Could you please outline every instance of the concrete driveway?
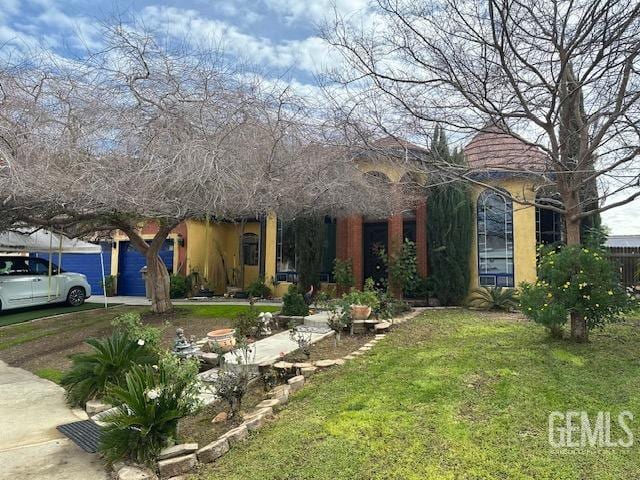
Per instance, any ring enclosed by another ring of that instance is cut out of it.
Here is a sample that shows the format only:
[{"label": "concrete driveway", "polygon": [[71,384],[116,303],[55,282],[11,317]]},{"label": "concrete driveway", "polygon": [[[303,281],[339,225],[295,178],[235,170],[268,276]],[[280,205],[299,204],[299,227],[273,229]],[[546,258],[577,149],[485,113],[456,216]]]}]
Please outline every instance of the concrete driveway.
[{"label": "concrete driveway", "polygon": [[107,478],[105,469],[98,456],[86,453],[56,430],[56,426],[66,423],[86,419],[86,414],[80,410],[73,410],[67,407],[64,396],[64,390],[54,383],[40,378],[25,370],[11,367],[0,360],[0,479],[33,480],[103,480]]}]

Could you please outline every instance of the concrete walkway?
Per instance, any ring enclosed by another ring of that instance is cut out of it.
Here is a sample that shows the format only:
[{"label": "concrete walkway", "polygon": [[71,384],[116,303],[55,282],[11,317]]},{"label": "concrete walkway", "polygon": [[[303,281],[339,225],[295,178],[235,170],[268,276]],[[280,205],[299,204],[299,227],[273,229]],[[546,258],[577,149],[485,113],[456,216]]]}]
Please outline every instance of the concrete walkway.
[{"label": "concrete walkway", "polygon": [[56,426],[66,423],[87,419],[86,414],[80,410],[71,410],[65,403],[64,390],[54,383],[40,378],[22,369],[10,367],[0,360],[0,479],[41,480],[103,480],[108,477],[99,456],[86,453],[56,430]]},{"label": "concrete walkway", "polygon": [[[217,299],[198,300],[172,300],[173,305],[249,305],[249,301],[245,299]],[[113,304],[117,303],[126,305],[141,306],[151,305],[150,300],[145,297],[127,296],[115,296],[113,297],[108,297],[108,302]],[[270,306],[280,306],[283,304],[278,301],[256,301],[255,307],[259,309],[261,305]],[[95,295],[86,300],[89,303],[104,303],[104,296],[99,295]]]}]

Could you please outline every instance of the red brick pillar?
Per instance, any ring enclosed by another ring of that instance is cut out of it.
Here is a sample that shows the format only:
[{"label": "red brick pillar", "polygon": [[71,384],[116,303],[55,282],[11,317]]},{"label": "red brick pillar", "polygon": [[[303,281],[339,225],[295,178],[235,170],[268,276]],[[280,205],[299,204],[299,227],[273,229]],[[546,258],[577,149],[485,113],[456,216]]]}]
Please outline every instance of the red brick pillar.
[{"label": "red brick pillar", "polygon": [[427,232],[426,228],[427,216],[427,208],[426,201],[422,201],[417,207],[416,212],[416,256],[418,273],[422,278],[426,278],[428,274],[427,251]]},{"label": "red brick pillar", "polygon": [[346,260],[347,256],[348,227],[346,218],[338,218],[336,222],[336,258],[342,260]]},{"label": "red brick pillar", "polygon": [[[398,253],[402,246],[403,242],[403,218],[401,214],[397,214],[389,217],[388,220],[388,254],[389,262],[392,263],[394,256]],[[401,288],[395,285],[390,282],[391,290],[395,297],[400,298],[402,294]]]},{"label": "red brick pillar", "polygon": [[363,285],[363,239],[362,235],[363,231],[363,220],[361,216],[353,216],[347,218],[347,246],[346,257],[351,259],[356,288],[362,289]]}]

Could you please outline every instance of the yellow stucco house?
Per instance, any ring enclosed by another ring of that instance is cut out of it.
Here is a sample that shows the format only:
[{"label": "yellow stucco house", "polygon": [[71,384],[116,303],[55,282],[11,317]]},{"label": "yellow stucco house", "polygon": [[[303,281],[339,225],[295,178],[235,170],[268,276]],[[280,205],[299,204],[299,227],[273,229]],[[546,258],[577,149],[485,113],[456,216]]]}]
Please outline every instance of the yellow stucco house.
[{"label": "yellow stucco house", "polygon": [[[464,149],[466,158],[478,181],[473,187],[475,214],[473,247],[469,265],[472,289],[478,286],[516,286],[523,281],[534,281],[536,276],[536,247],[538,243],[559,241],[561,223],[555,214],[522,204],[517,201],[533,199],[536,180],[534,170],[545,158],[540,152],[498,131],[490,129],[477,134]],[[297,278],[293,233],[288,224],[271,215],[260,219],[247,219],[234,223],[217,223],[194,220],[186,221],[171,233],[162,256],[171,272],[183,275],[193,275],[197,283],[219,296],[230,290],[242,290],[258,278],[263,278],[275,296],[281,296]],[[411,211],[381,219],[358,216],[333,219],[327,217],[323,247],[322,281],[331,283],[334,258],[351,259],[356,285],[361,288],[366,278],[380,274],[378,259],[373,247],[383,245],[390,251],[408,238],[416,243],[418,270],[421,276],[428,276],[428,254],[426,231],[428,198]],[[356,159],[360,168],[393,184],[400,182],[411,173],[411,165],[396,161],[398,150],[413,154],[418,158],[428,156],[428,151],[415,145],[394,139],[384,139],[377,144],[383,153],[385,148],[396,155],[374,155]],[[133,262],[135,256],[125,236],[115,236],[111,259],[111,273],[118,276],[118,294],[129,295],[143,294],[137,270],[140,258]],[[141,233],[152,236],[154,232],[153,225],[147,225]]]}]

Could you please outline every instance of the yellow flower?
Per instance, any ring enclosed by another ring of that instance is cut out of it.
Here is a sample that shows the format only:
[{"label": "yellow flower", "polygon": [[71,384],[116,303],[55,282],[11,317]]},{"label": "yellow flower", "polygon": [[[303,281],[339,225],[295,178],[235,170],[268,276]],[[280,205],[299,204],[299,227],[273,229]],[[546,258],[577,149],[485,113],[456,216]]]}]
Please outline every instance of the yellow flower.
[{"label": "yellow flower", "polygon": [[614,294],[615,293],[611,290],[609,290],[608,293],[608,295],[613,296]]},{"label": "yellow flower", "polygon": [[600,305],[597,303],[594,305],[598,308]]}]

